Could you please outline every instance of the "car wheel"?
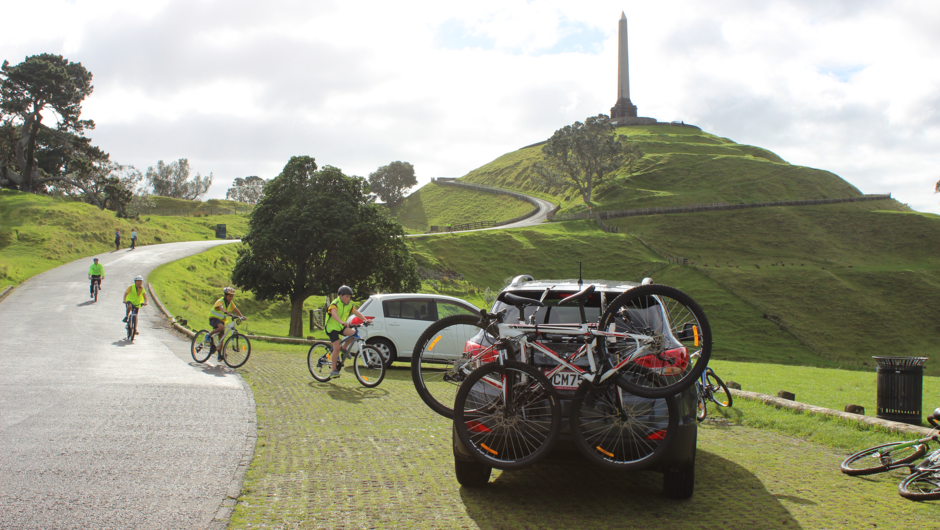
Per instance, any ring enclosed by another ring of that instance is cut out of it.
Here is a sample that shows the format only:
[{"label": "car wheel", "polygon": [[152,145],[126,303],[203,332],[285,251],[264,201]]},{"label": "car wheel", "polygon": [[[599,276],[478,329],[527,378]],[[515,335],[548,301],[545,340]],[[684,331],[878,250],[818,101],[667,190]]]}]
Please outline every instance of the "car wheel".
[{"label": "car wheel", "polygon": [[455,470],[458,483],[465,487],[472,488],[484,487],[488,484],[492,469],[491,467],[480,463],[476,461],[465,461],[455,458]]},{"label": "car wheel", "polygon": [[367,341],[367,344],[373,346],[379,350],[385,360],[386,367],[392,366],[390,365],[397,360],[397,355],[395,347],[390,341],[384,338],[375,338]]}]

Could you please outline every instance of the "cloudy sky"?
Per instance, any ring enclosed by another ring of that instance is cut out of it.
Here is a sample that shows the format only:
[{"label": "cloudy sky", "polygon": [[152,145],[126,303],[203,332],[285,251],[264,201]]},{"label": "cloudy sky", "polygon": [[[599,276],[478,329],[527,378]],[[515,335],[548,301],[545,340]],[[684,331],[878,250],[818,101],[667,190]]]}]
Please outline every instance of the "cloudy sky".
[{"label": "cloudy sky", "polygon": [[505,153],[547,138],[560,127],[609,110],[616,100],[617,23],[623,10],[629,20],[631,95],[640,115],[695,124],[707,132],[774,151],[790,163],[831,170],[866,193],[887,193],[921,211],[940,213],[940,195],[933,195],[940,159],[940,2],[863,0],[735,0],[591,1],[549,0],[403,1],[239,0],[34,0],[4,6],[7,23],[0,35],[1,58],[17,64],[28,55],[49,52],[80,62],[93,73],[95,89],[82,114],[98,124],[88,135],[116,161],[143,169],[161,160],[188,158],[194,171],[215,176],[209,197],[223,197],[233,178],[247,176],[276,177],[291,155],[307,155],[361,177],[394,160],[413,162],[421,184],[433,177],[459,177]]}]

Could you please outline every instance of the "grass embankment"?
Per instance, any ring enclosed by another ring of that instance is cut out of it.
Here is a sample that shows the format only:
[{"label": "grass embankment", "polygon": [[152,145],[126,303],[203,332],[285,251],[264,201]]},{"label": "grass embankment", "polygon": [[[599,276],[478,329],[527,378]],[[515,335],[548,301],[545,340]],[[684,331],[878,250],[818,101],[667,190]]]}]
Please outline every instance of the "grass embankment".
[{"label": "grass embankment", "polygon": [[56,198],[0,189],[0,290],[9,285],[17,285],[34,275],[79,258],[113,251],[115,230],[121,228],[123,249],[129,247],[131,229],[138,228],[138,245],[197,240],[214,239],[215,224],[226,224],[229,237],[237,238],[247,230],[247,215],[233,215],[204,217],[142,216],[140,220],[117,219],[113,212],[100,210],[92,205]]},{"label": "grass embankment", "polygon": [[[411,244],[422,266],[456,271],[477,288],[497,290],[513,275],[530,274],[537,278],[577,277],[578,261],[583,262],[585,278],[638,280],[646,276],[689,292],[705,309],[714,330],[716,359],[872,370],[872,356],[935,356],[937,323],[940,319],[940,267],[934,251],[940,244],[940,217],[889,211],[900,206],[892,200],[807,207],[791,207],[639,217],[610,220],[628,233],[603,234],[589,221],[565,222],[531,228],[421,238]],[[940,375],[940,363],[927,361],[925,369],[929,375]],[[690,266],[667,263],[680,257],[689,258]]]},{"label": "grass embankment", "polygon": [[509,196],[489,193],[462,188],[442,186],[435,183],[430,183],[407,197],[398,205],[389,211],[409,232],[426,232],[429,226],[445,226],[449,223],[456,224],[487,221],[498,222],[516,218],[531,211],[534,207],[531,203]]},{"label": "grass embankment", "polygon": [[[194,256],[163,265],[153,270],[147,277],[161,301],[174,316],[187,320],[187,326],[194,330],[208,328],[209,310],[213,303],[222,296],[222,288],[231,285],[231,271],[234,266],[241,243],[216,247]],[[239,326],[242,332],[267,336],[287,336],[290,322],[290,305],[288,301],[268,302],[257,301],[251,291],[238,291],[235,300],[237,307],[249,320]],[[326,300],[320,297],[310,297],[305,304],[305,329],[308,325],[309,310],[319,307]],[[324,339],[328,338],[322,331],[308,332],[304,335]]]},{"label": "grass embankment", "polygon": [[[616,133],[627,136],[638,145],[646,155],[635,165],[633,175],[625,168],[595,190],[592,199],[595,211],[674,206],[720,202],[733,203],[767,202],[804,199],[853,197],[861,194],[856,188],[830,172],[789,164],[773,153],[759,147],[744,145],[695,129],[677,126],[619,127]],[[547,190],[535,180],[531,166],[542,158],[540,144],[508,153],[462,177],[464,181],[503,187],[542,196],[561,204],[560,214],[581,212],[587,210],[580,196],[574,189],[565,191]]]}]

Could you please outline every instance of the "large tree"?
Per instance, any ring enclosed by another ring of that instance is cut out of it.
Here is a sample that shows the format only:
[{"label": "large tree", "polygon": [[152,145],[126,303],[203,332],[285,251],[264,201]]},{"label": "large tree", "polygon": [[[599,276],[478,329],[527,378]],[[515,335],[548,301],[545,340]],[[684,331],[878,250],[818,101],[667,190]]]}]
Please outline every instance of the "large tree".
[{"label": "large tree", "polygon": [[203,177],[198,173],[191,179],[188,159],[182,158],[166,165],[161,159],[155,167],[148,167],[146,174],[147,183],[151,186],[153,195],[163,196],[191,200],[196,200],[207,192],[212,183],[213,177],[212,173]]},{"label": "large tree", "polygon": [[375,194],[384,202],[390,205],[394,205],[402,199],[404,192],[417,184],[413,165],[407,162],[395,161],[379,168],[368,177],[371,192]]},{"label": "large tree", "polygon": [[566,188],[572,185],[578,189],[586,205],[590,206],[593,192],[609,175],[625,165],[629,166],[631,173],[634,162],[643,156],[642,151],[624,136],[617,134],[607,115],[603,114],[587,118],[584,123],[576,122],[556,131],[542,148],[543,160],[532,167],[542,182],[548,186]]},{"label": "large tree", "polygon": [[288,299],[291,305],[290,336],[303,336],[303,304],[309,296],[333,293],[341,284],[350,285],[360,298],[378,290],[413,291],[419,287],[416,265],[404,242],[401,225],[388,218],[376,205],[370,203],[364,179],[344,175],[340,169],[328,166],[318,170],[313,157],[301,156],[291,158],[280,174],[265,185],[264,195],[252,212],[247,233],[232,274],[232,281],[242,288],[251,290],[258,300]]},{"label": "large tree", "polygon": [[[79,63],[72,62],[58,55],[42,54],[26,57],[22,63],[13,66],[6,60],[0,68],[0,104],[4,141],[0,141],[0,186],[11,187],[32,192],[44,190],[47,183],[62,182],[79,187],[83,186],[64,172],[50,172],[50,167],[64,168],[75,150],[81,151],[96,150],[99,155],[107,156],[90,146],[89,140],[83,137],[84,131],[95,128],[93,121],[80,119],[82,101],[93,92],[92,75]],[[55,116],[57,126],[53,128],[41,124],[45,114]],[[44,168],[37,151],[49,157]],[[11,135],[16,138],[15,143],[10,142]]]},{"label": "large tree", "polygon": [[251,204],[257,204],[263,195],[264,191],[265,179],[255,176],[247,176],[249,177],[235,179],[233,185],[227,192],[226,199]]}]

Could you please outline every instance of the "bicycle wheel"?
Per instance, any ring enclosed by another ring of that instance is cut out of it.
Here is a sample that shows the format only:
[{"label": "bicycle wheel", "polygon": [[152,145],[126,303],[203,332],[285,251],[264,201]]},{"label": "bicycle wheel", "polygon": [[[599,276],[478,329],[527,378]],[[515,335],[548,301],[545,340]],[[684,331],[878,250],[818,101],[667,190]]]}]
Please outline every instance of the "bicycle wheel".
[{"label": "bicycle wheel", "polygon": [[631,358],[619,371],[627,376],[621,385],[635,395],[650,398],[661,398],[674,395],[690,387],[705,369],[711,354],[712,341],[710,327],[703,311],[688,295],[672,287],[653,284],[633,288],[619,295],[606,309],[600,320],[599,329],[611,332],[632,334],[632,337],[609,337],[605,342],[613,361],[618,363]]},{"label": "bicycle wheel", "polygon": [[97,302],[99,289],[100,289],[98,282],[95,282],[94,289],[94,302]]},{"label": "bicycle wheel", "polygon": [[940,499],[940,469],[936,468],[928,468],[912,474],[905,478],[899,485],[899,494],[904,497],[916,501]]},{"label": "bicycle wheel", "polygon": [[251,343],[247,337],[238,333],[235,333],[225,341],[223,353],[223,361],[231,368],[238,368],[244,365],[247,361],[251,352]]},{"label": "bicycle wheel", "polygon": [[707,416],[707,389],[703,390],[701,386],[699,386],[696,402],[697,402],[696,416],[696,420],[700,422],[705,420]]},{"label": "bicycle wheel", "polygon": [[127,328],[127,340],[133,343],[136,332],[137,316],[133,309],[128,317]]},{"label": "bicycle wheel", "polygon": [[317,342],[312,345],[308,353],[307,363],[308,369],[315,380],[322,382],[330,381],[330,374],[332,370],[331,360],[332,346],[329,342]]},{"label": "bicycle wheel", "polygon": [[577,446],[589,460],[606,468],[624,470],[646,468],[660,459],[665,453],[678,431],[678,406],[674,396],[657,399],[641,398],[630,393],[618,384],[608,383],[595,386],[592,382],[583,381],[577,390],[571,403],[570,426]]},{"label": "bicycle wheel", "polygon": [[720,407],[732,407],[732,396],[728,388],[722,380],[708,367],[705,373],[709,389],[708,398]]},{"label": "bicycle wheel", "polygon": [[[495,341],[495,335],[486,333],[480,323],[480,317],[472,315],[453,315],[439,320],[426,329],[419,338],[413,350],[411,366],[413,383],[419,396],[432,410],[449,419],[454,417],[454,401],[460,385],[467,377],[472,370],[495,359],[496,351],[487,351]],[[484,355],[475,358],[480,352]]]},{"label": "bicycle wheel", "polygon": [[211,354],[210,342],[205,340],[209,333],[209,330],[199,330],[194,336],[191,343],[191,354],[194,361],[198,363],[203,363],[208,359]]},{"label": "bicycle wheel", "polygon": [[476,460],[485,465],[504,470],[517,469],[529,466],[548,454],[555,441],[561,425],[561,407],[547,378],[531,366],[516,361],[506,361],[502,367],[497,363],[489,363],[473,371],[460,386],[455,399],[454,412],[454,425],[457,436]]},{"label": "bicycle wheel", "polygon": [[920,444],[913,445],[909,442],[894,442],[873,447],[854,454],[845,459],[840,465],[841,471],[848,475],[855,476],[872,474],[887,471],[889,466],[910,463],[925,455],[927,449],[926,445]]},{"label": "bicycle wheel", "polygon": [[354,361],[354,372],[358,381],[364,386],[371,388],[376,387],[383,381],[386,371],[385,359],[380,350],[372,346],[360,344],[360,350],[356,355]]}]

